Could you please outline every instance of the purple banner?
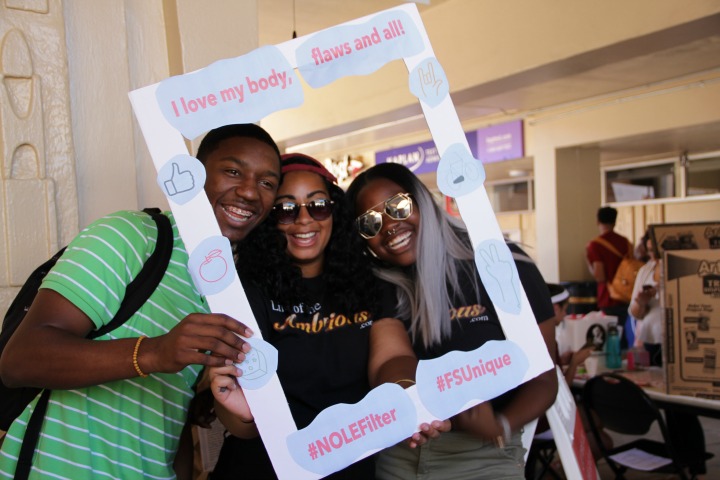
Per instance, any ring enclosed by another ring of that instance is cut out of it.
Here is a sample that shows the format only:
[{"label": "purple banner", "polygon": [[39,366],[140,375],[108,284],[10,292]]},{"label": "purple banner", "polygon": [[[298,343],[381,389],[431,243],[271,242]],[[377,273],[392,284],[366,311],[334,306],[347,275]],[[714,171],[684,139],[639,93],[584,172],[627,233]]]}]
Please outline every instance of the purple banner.
[{"label": "purple banner", "polygon": [[[416,174],[428,173],[436,171],[440,159],[440,155],[433,141],[425,142],[383,151],[375,153],[375,164],[386,163],[398,163],[407,167]],[[477,159],[477,148],[476,131],[465,133],[473,157]]]},{"label": "purple banner", "polygon": [[524,156],[523,124],[521,119],[514,121],[488,127],[477,130],[477,148],[478,156],[476,157],[484,163],[489,163],[512,159],[521,158]]}]

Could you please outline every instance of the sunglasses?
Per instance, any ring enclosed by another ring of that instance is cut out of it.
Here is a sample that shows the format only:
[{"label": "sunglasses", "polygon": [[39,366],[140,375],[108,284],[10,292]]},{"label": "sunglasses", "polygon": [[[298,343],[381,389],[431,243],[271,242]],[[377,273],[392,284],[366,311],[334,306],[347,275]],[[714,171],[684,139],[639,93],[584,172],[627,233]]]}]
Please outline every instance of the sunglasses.
[{"label": "sunglasses", "polygon": [[[405,193],[399,193],[376,205],[357,218],[356,223],[359,233],[363,238],[368,239],[375,237],[380,231],[383,225],[382,214],[384,213],[393,219],[402,221],[408,219],[412,213],[412,200],[409,194]],[[383,208],[380,213],[374,209],[383,204]]]},{"label": "sunglasses", "polygon": [[280,224],[291,224],[295,222],[299,215],[301,207],[305,207],[310,217],[317,221],[325,220],[331,216],[334,208],[334,202],[326,199],[319,199],[302,204],[291,202],[285,202],[274,205],[271,212],[272,217]]}]

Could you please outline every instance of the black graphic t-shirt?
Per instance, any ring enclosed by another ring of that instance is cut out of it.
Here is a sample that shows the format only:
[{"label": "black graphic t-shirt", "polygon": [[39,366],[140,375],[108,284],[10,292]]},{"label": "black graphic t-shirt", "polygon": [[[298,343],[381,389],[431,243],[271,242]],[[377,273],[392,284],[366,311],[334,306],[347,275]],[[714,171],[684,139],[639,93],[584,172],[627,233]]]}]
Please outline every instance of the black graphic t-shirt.
[{"label": "black graphic t-shirt", "polygon": [[[335,292],[322,276],[303,280],[305,290],[312,301],[292,306],[291,311],[282,306],[282,300],[269,298],[256,287],[244,282],[245,291],[264,339],[278,350],[278,375],[298,429],[306,428],[323,409],[339,403],[353,404],[363,399],[370,389],[368,382],[369,334],[373,320],[394,316],[395,306],[394,288],[383,281],[380,290],[383,294],[375,309],[346,312],[339,311],[334,307],[341,292]],[[244,440],[229,436],[224,443],[217,466],[211,478],[276,478],[270,462],[260,439]],[[367,458],[327,478],[374,478],[374,463]]]},{"label": "black graphic t-shirt", "polygon": [[[420,360],[434,359],[454,350],[466,352],[474,350],[491,340],[506,340],[503,332],[497,312],[473,264],[472,271],[476,277],[479,287],[479,299],[472,290],[472,283],[465,273],[460,279],[463,297],[465,301],[461,303],[459,295],[455,297],[451,311],[452,324],[451,337],[438,344],[426,348],[419,337],[413,343],[414,351]],[[528,298],[529,303],[538,324],[554,318],[554,311],[545,281],[534,263],[527,256],[527,261],[515,260],[520,280]],[[510,392],[492,401],[495,407],[500,408],[509,398]],[[515,244],[508,244],[510,250],[522,257],[527,255]],[[405,324],[409,328],[410,322],[406,319]]]}]

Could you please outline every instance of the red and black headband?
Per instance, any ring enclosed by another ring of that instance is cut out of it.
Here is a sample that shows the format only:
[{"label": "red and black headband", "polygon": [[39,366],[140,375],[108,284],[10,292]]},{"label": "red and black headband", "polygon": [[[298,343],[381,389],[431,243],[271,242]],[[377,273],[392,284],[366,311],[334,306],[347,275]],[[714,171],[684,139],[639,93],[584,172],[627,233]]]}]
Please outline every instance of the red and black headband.
[{"label": "red and black headband", "polygon": [[[289,172],[298,171],[308,171],[317,174],[321,176],[333,184],[337,184],[337,178],[324,167],[321,162],[307,155],[299,153],[290,153],[281,155],[281,163],[282,161],[281,172],[283,175]],[[294,159],[303,159],[309,163],[285,163]]]}]

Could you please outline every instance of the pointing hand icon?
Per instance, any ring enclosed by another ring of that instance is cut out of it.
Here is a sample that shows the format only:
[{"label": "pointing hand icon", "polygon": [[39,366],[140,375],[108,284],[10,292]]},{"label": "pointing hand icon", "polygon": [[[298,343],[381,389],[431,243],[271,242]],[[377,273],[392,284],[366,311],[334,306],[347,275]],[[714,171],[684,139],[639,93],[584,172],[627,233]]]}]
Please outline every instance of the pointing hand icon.
[{"label": "pointing hand icon", "polygon": [[192,190],[195,185],[194,178],[191,172],[188,170],[181,171],[178,163],[172,162],[172,174],[170,179],[164,182],[165,188],[169,196],[172,196],[184,192]]}]

